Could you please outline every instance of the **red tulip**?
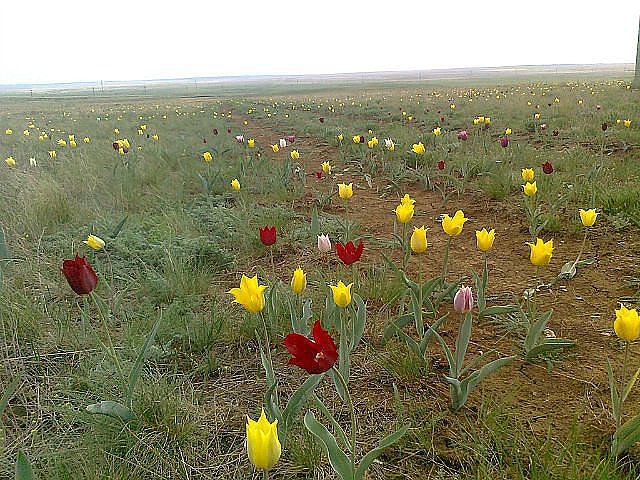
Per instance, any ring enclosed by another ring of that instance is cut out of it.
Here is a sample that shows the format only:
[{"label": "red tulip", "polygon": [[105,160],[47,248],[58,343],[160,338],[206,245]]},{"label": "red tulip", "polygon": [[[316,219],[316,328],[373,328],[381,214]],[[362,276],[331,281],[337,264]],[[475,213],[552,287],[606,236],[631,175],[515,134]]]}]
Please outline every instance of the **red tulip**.
[{"label": "red tulip", "polygon": [[365,137],[364,135],[360,135],[360,143],[364,143],[365,141]]},{"label": "red tulip", "polygon": [[323,177],[323,173],[325,173],[321,170],[316,172],[315,173],[317,179],[322,179]]},{"label": "red tulip", "polygon": [[290,144],[295,142],[295,135],[289,135],[284,137],[287,142],[288,143]]},{"label": "red tulip", "polygon": [[117,151],[119,150],[119,146],[118,142],[114,142],[113,141],[112,146],[116,152]]},{"label": "red tulip", "polygon": [[339,242],[336,243],[336,249],[338,256],[343,262],[347,266],[352,264],[360,259],[363,249],[363,243],[360,239],[357,249],[352,241],[350,241],[344,246]]},{"label": "red tulip", "polygon": [[601,126],[602,130],[602,131],[606,131],[608,128],[608,124],[605,122],[603,122]]},{"label": "red tulip", "polygon": [[504,148],[508,147],[509,143],[509,139],[506,135],[500,138],[500,143],[503,148]]},{"label": "red tulip", "polygon": [[231,128],[228,128],[227,131],[230,135],[231,132]]},{"label": "red tulip", "polygon": [[79,295],[88,294],[95,289],[98,279],[96,274],[86,259],[86,257],[80,257],[76,255],[75,259],[71,260],[65,259],[63,262],[62,271],[72,289]]},{"label": "red tulip", "polygon": [[548,161],[543,164],[542,165],[543,172],[546,174],[550,174],[553,173],[553,165],[549,162]]},{"label": "red tulip", "polygon": [[462,130],[458,133],[457,138],[462,141],[466,141],[468,138],[468,134],[466,130]]},{"label": "red tulip", "polygon": [[324,123],[324,119],[325,121],[324,117],[320,117],[319,120],[320,123]]},{"label": "red tulip", "polygon": [[206,138],[203,138],[203,143],[206,144],[207,144],[207,142]]},{"label": "red tulip", "polygon": [[331,369],[337,360],[338,355],[335,343],[327,331],[322,328],[319,320],[315,322],[312,331],[314,341],[309,340],[306,336],[295,333],[288,334],[284,341],[284,345],[293,357],[287,362],[291,365],[296,365],[302,368],[311,374],[318,374],[323,373]]},{"label": "red tulip", "polygon": [[438,170],[444,170],[445,166],[445,162],[446,161],[442,160],[437,163]]},{"label": "red tulip", "polygon": [[259,228],[260,239],[262,243],[266,246],[270,246],[276,243],[276,227],[274,226],[270,227],[266,226],[263,228]]}]

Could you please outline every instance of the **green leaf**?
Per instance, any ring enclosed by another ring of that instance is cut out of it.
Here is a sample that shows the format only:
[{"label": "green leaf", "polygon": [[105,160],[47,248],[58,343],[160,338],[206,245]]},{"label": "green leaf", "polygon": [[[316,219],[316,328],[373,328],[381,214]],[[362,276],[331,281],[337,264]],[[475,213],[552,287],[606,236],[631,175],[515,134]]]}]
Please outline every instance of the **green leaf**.
[{"label": "green leaf", "polygon": [[403,426],[395,432],[387,436],[380,440],[377,446],[366,454],[361,461],[355,473],[355,479],[358,480],[364,478],[366,471],[376,458],[380,456],[385,449],[398,442],[407,432],[409,428],[408,426]]},{"label": "green leaf", "polygon": [[502,367],[512,362],[517,356],[511,356],[497,359],[485,365],[481,368],[462,381],[463,388],[466,389],[468,394],[480,383],[487,377]]},{"label": "green leaf", "polygon": [[385,253],[381,253],[384,259],[391,267],[394,271],[407,287],[415,291],[419,287],[416,283],[409,279],[403,271],[399,269],[397,265],[388,257],[387,257]]},{"label": "green leaf", "polygon": [[472,277],[473,277],[476,289],[477,303],[479,311],[483,311],[486,307],[486,303],[484,295],[484,290],[483,281],[480,276],[475,270],[471,270]]},{"label": "green leaf", "polygon": [[116,239],[122,230],[128,218],[128,214],[120,221],[114,229],[110,236],[112,240],[113,239]]},{"label": "green leaf", "polygon": [[19,450],[16,463],[15,470],[15,480],[32,480],[36,478],[34,475],[32,468],[28,459],[24,452],[21,450]]},{"label": "green leaf", "polygon": [[455,357],[456,365],[456,372],[455,377],[458,377],[459,373],[463,366],[464,362],[464,358],[466,354],[471,335],[472,325],[472,316],[471,312],[467,312],[464,316],[464,320],[460,328],[456,343]]},{"label": "green leaf", "polygon": [[279,420],[278,427],[279,437],[282,444],[284,445],[286,438],[286,431],[287,429],[285,423],[281,421],[282,416],[278,405],[277,390],[277,382],[267,387],[264,397],[264,405],[269,417],[272,419],[276,418]]},{"label": "green leaf", "polygon": [[323,373],[318,375],[312,375],[307,378],[303,384],[299,386],[297,390],[291,395],[283,412],[281,417],[283,422],[287,427],[303,406],[314,393],[316,386],[321,382],[325,375]]},{"label": "green leaf", "polygon": [[511,313],[518,311],[520,307],[516,305],[508,305],[504,306],[497,306],[489,307],[479,311],[478,317],[480,318],[485,317],[489,317]]},{"label": "green leaf", "polygon": [[383,342],[388,341],[392,337],[397,334],[397,332],[409,324],[414,318],[413,313],[400,315],[395,321],[390,322],[385,328],[383,336]]},{"label": "green leaf", "polygon": [[525,351],[528,355],[528,352],[535,347],[539,343],[539,339],[544,329],[552,314],[552,310],[551,310],[540,315],[533,325],[530,327],[524,342]]},{"label": "green leaf", "polygon": [[103,401],[98,403],[87,406],[86,411],[92,414],[98,414],[108,416],[114,418],[119,419],[123,422],[127,422],[132,420],[136,417],[130,409],[118,402],[114,401]]},{"label": "green leaf", "polygon": [[632,377],[629,381],[625,389],[624,390],[622,397],[621,402],[624,402],[635,384],[640,374],[640,368],[639,368]]},{"label": "green leaf", "polygon": [[353,301],[357,307],[355,310],[355,314],[353,322],[353,334],[350,343],[350,352],[360,343],[365,329],[366,319],[366,305],[363,300],[359,295],[354,293],[353,296]]},{"label": "green leaf", "polygon": [[423,359],[434,333],[436,333],[437,329],[441,326],[445,319],[447,318],[448,314],[446,314],[436,321],[432,326],[427,329],[420,342],[419,347],[419,356]]},{"label": "green leaf", "polygon": [[455,361],[452,353],[449,347],[444,340],[439,334],[438,332],[434,330],[433,333],[436,337],[440,344],[447,359],[449,366],[449,372],[450,376],[455,377],[456,369]]},{"label": "green leaf", "polygon": [[611,397],[612,413],[613,417],[617,424],[620,418],[620,410],[619,393],[616,384],[611,365],[609,360],[607,357],[607,372],[609,383]]},{"label": "green leaf", "polygon": [[319,226],[319,219],[317,207],[314,206],[312,209],[311,216],[311,232],[312,240],[314,240],[319,234],[320,227]]},{"label": "green leaf", "polygon": [[325,416],[330,422],[334,429],[337,433],[339,438],[344,444],[350,453],[352,448],[348,438],[346,434],[340,424],[336,421],[334,417],[326,406],[317,396],[314,391],[313,395],[316,406]]},{"label": "green leaf", "polygon": [[[255,334],[258,342],[261,361],[265,372],[267,387],[270,388],[277,384],[274,371],[273,366],[270,355],[266,355],[262,344],[262,340],[257,330],[256,329]],[[275,406],[278,406],[278,399],[276,393],[275,398]],[[265,347],[270,348],[270,346],[268,345]]]},{"label": "green leaf", "polygon": [[306,336],[308,336],[311,331],[310,322],[313,316],[312,307],[312,299],[307,299],[302,308],[302,314],[301,321],[298,327],[300,331],[296,332]]},{"label": "green leaf", "polygon": [[3,230],[1,226],[0,227],[0,260],[10,259],[10,255],[8,247],[6,243],[5,235]]},{"label": "green leaf", "polygon": [[566,262],[562,267],[560,272],[560,276],[563,278],[568,279],[575,277],[576,273],[576,262],[572,261],[568,262]]},{"label": "green leaf", "polygon": [[22,380],[21,376],[18,376],[9,384],[3,393],[2,397],[0,399],[0,418],[8,405],[9,401],[16,391]]},{"label": "green leaf", "polygon": [[640,439],[640,414],[627,421],[614,433],[612,447],[612,454],[616,457],[623,453]]},{"label": "green leaf", "polygon": [[557,338],[549,338],[551,339],[546,339],[540,344],[534,347],[526,353],[525,359],[529,360],[533,360],[539,356],[546,353],[550,353],[568,347],[574,346],[576,342],[572,340]]},{"label": "green leaf", "polygon": [[157,319],[147,337],[143,346],[139,353],[137,358],[129,374],[128,386],[125,398],[129,408],[132,408],[134,391],[137,383],[141,375],[143,366],[148,353],[153,344],[159,327],[162,320],[162,309]]},{"label": "green leaf", "polygon": [[339,475],[342,480],[354,480],[354,468],[347,456],[339,447],[334,436],[327,430],[325,426],[318,422],[312,412],[308,411],[304,418],[304,425],[320,442],[324,452],[328,457],[331,465],[335,472]]}]

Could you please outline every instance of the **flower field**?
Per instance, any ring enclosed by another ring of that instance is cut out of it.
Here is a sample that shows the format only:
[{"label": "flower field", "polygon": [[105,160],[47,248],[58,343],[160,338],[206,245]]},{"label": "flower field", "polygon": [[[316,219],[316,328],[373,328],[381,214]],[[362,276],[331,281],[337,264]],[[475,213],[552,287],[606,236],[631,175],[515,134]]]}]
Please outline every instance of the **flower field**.
[{"label": "flower field", "polygon": [[0,478],[127,479],[610,479],[640,478],[640,386],[634,384],[640,373],[640,317],[640,103],[628,80],[582,79],[575,81],[454,84],[363,84],[271,93],[257,86],[252,94],[203,88],[200,96],[161,94],[82,97],[0,98],[0,376]]}]

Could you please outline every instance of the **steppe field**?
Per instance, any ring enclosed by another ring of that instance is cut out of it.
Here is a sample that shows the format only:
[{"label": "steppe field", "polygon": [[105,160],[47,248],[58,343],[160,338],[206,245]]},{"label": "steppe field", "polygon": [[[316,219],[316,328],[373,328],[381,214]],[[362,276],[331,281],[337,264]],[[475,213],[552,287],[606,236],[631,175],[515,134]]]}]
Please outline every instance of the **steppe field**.
[{"label": "steppe field", "polygon": [[498,76],[421,79],[215,84],[0,93],[0,479],[81,479],[627,479],[640,478],[640,368],[640,318],[640,97],[629,74],[546,73],[534,76]]}]

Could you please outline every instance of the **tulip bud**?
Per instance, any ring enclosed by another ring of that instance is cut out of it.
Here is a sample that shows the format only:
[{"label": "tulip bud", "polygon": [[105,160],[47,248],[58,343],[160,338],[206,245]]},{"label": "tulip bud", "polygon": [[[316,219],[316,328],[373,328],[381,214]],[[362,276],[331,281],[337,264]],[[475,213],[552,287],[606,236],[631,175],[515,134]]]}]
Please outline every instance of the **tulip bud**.
[{"label": "tulip bud", "polygon": [[317,239],[317,243],[319,251],[323,253],[326,253],[332,250],[332,246],[328,235],[318,235]]},{"label": "tulip bud", "polygon": [[505,135],[506,136],[501,137],[500,139],[500,143],[501,147],[505,148],[508,147],[509,143],[509,137]]},{"label": "tulip bud", "polygon": [[299,266],[294,272],[291,282],[291,287],[292,291],[296,294],[301,294],[305,290],[307,286],[307,282],[306,275],[302,269]]},{"label": "tulip bud", "polygon": [[473,306],[473,298],[471,288],[469,287],[462,286],[455,295],[454,300],[454,310],[459,313],[464,314],[472,310]]},{"label": "tulip bud", "polygon": [[468,134],[466,130],[463,130],[459,132],[457,138],[462,141],[466,141],[468,138]]},{"label": "tulip bud", "polygon": [[546,174],[550,174],[554,172],[553,165],[549,162],[548,161],[541,165],[544,173]]},{"label": "tulip bud", "polygon": [[446,161],[442,160],[437,163],[437,168],[440,170],[444,170],[445,166],[445,162]]}]

